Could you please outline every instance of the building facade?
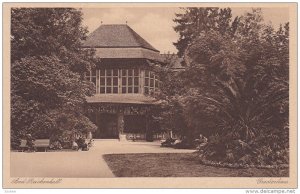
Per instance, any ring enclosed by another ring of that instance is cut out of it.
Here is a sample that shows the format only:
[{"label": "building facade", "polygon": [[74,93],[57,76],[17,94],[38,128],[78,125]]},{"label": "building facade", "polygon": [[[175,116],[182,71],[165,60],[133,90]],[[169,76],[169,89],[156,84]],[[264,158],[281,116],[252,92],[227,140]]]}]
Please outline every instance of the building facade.
[{"label": "building facade", "polygon": [[91,48],[95,49],[96,55],[100,60],[96,65],[95,69],[85,75],[86,79],[92,81],[96,87],[96,94],[91,97],[87,97],[87,102],[90,109],[93,110],[90,114],[90,118],[99,128],[92,134],[94,139],[103,138],[114,138],[123,140],[128,139],[147,139],[151,140],[153,137],[153,133],[159,126],[151,122],[151,110],[158,102],[155,98],[151,97],[151,93],[158,89],[159,85],[159,80],[152,68],[153,64],[161,64],[162,60],[159,51],[152,46],[127,25],[102,25],[89,35],[83,45],[84,48]]}]

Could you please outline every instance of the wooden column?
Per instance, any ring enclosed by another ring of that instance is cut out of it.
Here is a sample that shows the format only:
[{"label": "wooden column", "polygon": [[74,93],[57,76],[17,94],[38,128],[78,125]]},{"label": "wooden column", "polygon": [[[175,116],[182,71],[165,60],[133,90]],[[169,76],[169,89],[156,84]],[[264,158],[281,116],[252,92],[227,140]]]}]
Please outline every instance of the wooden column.
[{"label": "wooden column", "polygon": [[147,112],[146,114],[146,135],[148,133],[149,129],[149,117]]},{"label": "wooden column", "polygon": [[98,120],[99,115],[98,117],[99,112],[99,108],[97,106],[95,116],[95,121],[97,128],[98,129],[94,132],[97,138],[99,138],[99,129],[100,131],[99,126],[99,118]]},{"label": "wooden column", "polygon": [[145,78],[145,70],[140,70],[140,84],[139,82],[140,86],[140,93],[142,94],[146,93],[144,92]]},{"label": "wooden column", "polygon": [[145,140],[148,141],[149,137],[149,116],[147,112],[146,115],[146,124],[145,122],[146,127]]},{"label": "wooden column", "polygon": [[117,114],[117,126],[119,133],[119,140],[121,141],[125,141],[126,139],[126,135],[124,133],[124,113],[121,111],[120,110]]}]

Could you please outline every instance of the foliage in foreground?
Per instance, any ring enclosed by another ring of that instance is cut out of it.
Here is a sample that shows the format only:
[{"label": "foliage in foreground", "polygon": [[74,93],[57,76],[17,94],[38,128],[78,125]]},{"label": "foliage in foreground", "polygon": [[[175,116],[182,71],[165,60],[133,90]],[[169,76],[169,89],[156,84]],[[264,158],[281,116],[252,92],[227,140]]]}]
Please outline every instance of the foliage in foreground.
[{"label": "foliage in foreground", "polygon": [[[289,50],[289,28],[288,23],[276,30],[270,26],[264,25],[260,9],[255,9],[251,12],[232,20],[230,9],[207,8],[187,8],[185,14],[178,14],[175,20],[179,25],[174,28],[182,35],[176,45],[184,59],[186,70],[179,74],[184,83],[181,91],[175,89],[168,98],[178,97],[180,104],[181,116],[184,120],[189,130],[185,130],[185,135],[192,139],[196,137],[195,135],[201,133],[209,136],[209,142],[201,151],[201,158],[210,160],[236,163],[259,164],[266,165],[288,163],[289,147],[288,103],[289,93]],[[175,82],[179,79],[170,79],[170,82]]]},{"label": "foliage in foreground", "polygon": [[94,90],[93,84],[83,80],[83,74],[89,70],[94,64],[93,51],[80,49],[81,41],[85,38],[87,31],[81,27],[82,16],[80,11],[69,8],[14,8],[11,12],[11,98],[11,147],[17,148],[22,137],[28,133],[32,134],[35,138],[52,138],[65,131],[84,132],[96,130],[96,126],[85,116],[85,112],[83,106],[85,102],[85,96],[89,96],[93,94]]}]

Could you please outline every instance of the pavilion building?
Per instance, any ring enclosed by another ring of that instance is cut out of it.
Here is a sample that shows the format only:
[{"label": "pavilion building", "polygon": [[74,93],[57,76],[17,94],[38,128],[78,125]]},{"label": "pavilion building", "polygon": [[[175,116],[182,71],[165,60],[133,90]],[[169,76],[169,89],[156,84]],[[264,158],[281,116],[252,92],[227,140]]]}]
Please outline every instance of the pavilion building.
[{"label": "pavilion building", "polygon": [[114,138],[123,140],[132,138],[143,139],[152,139],[153,135],[151,132],[157,130],[158,126],[153,124],[150,118],[151,108],[157,104],[157,100],[149,95],[157,89],[159,85],[159,81],[152,68],[153,64],[160,64],[162,61],[159,51],[152,46],[145,40],[127,25],[102,25],[89,35],[83,45],[84,48],[95,48],[96,56],[100,59],[95,68],[89,73],[85,75],[87,79],[93,82],[96,87],[96,94],[86,99],[89,107],[92,111],[90,115],[91,120],[99,127],[93,134],[94,139]]}]

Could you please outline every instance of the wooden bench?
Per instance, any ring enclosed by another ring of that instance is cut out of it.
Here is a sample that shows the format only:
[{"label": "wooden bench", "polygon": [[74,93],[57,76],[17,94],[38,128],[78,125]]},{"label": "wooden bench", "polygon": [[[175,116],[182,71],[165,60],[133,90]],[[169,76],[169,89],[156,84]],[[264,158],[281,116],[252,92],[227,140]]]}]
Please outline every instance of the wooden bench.
[{"label": "wooden bench", "polygon": [[[46,153],[50,145],[50,140],[48,139],[36,139],[34,142],[34,148],[39,149],[44,149],[44,150]],[[21,143],[19,147],[21,148],[22,152],[29,147],[25,144],[28,142],[25,140],[21,140]]]}]

